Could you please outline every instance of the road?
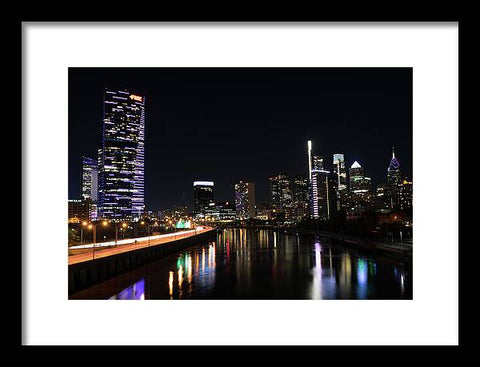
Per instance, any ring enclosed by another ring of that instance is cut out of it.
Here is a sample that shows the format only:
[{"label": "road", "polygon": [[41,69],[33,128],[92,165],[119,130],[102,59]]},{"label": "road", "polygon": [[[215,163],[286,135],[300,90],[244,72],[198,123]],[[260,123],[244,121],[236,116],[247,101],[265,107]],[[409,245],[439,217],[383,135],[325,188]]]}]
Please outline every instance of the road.
[{"label": "road", "polygon": [[71,250],[68,251],[72,254],[68,258],[68,263],[69,265],[92,260],[92,259],[96,259],[136,250],[138,249],[170,242],[181,239],[194,236],[212,230],[213,228],[204,226],[203,228],[195,232],[179,234],[180,235],[163,238],[153,239],[149,241],[147,240],[141,241],[134,244],[130,244],[120,245],[116,247],[98,248]]}]

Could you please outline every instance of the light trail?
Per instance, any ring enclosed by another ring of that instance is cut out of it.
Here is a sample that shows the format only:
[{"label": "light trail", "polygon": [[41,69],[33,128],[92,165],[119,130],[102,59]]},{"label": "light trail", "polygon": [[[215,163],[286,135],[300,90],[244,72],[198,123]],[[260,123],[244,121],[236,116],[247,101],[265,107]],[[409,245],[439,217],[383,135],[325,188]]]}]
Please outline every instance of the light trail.
[{"label": "light trail", "polygon": [[167,234],[151,236],[135,238],[114,241],[100,242],[82,245],[74,246],[69,247],[69,250],[94,248],[108,247],[121,245],[134,244],[136,240],[136,242],[144,242],[144,241],[161,239],[178,236],[189,234],[202,232],[206,228],[202,227],[198,227],[192,230],[186,231],[176,232]]}]

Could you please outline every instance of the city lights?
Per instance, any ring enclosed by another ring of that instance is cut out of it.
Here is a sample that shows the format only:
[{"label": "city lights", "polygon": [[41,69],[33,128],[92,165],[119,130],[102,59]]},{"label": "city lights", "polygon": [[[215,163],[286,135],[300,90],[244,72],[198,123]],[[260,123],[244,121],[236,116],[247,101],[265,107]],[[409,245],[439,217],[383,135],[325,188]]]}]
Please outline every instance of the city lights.
[{"label": "city lights", "polygon": [[[296,68],[277,74],[276,68],[271,69],[272,77],[251,76],[248,70],[216,70],[224,77],[215,78],[210,69],[185,71],[147,68],[140,73],[129,69],[128,78],[113,70],[111,79],[93,75],[91,84],[78,75],[68,86],[84,85],[69,101],[73,136],[69,172],[68,229],[69,298],[124,299],[384,299],[412,299],[413,201],[413,180],[411,176],[411,145],[402,129],[411,125],[410,94],[402,95],[398,86],[369,78],[364,90],[355,73],[371,73],[370,69],[325,74],[325,70],[302,70],[307,77],[294,77]],[[150,73],[161,73],[162,78],[144,78]],[[393,108],[400,102],[406,104],[405,111]],[[406,73],[406,84],[411,83],[411,74]],[[239,72],[234,83],[228,79]],[[73,68],[68,72],[75,76],[78,71]],[[80,102],[78,96],[89,96]]]}]

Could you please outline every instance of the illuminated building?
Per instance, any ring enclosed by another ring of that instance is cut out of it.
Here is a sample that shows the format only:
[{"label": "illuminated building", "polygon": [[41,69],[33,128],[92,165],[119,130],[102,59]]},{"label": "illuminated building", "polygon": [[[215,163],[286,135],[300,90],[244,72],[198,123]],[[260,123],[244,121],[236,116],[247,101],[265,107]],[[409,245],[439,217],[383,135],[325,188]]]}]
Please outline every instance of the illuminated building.
[{"label": "illuminated building", "polygon": [[350,218],[356,217],[369,210],[374,208],[374,202],[375,198],[371,192],[347,192],[343,194],[342,199],[344,209],[347,216],[347,219]]},{"label": "illuminated building", "polygon": [[91,199],[82,200],[80,199],[68,199],[68,218],[69,222],[76,223],[83,221],[88,221],[93,220],[91,217],[91,207],[92,203]]},{"label": "illuminated building", "polygon": [[98,187],[98,164],[97,160],[83,156],[82,159],[82,169],[81,186],[81,190],[82,200],[90,199],[95,202],[97,201]]},{"label": "illuminated building", "polygon": [[309,182],[311,179],[311,175],[312,165],[311,167],[312,159],[311,155],[312,153],[312,144],[311,140],[308,140],[307,145],[308,164],[308,174]]},{"label": "illuminated building", "polygon": [[345,165],[344,154],[338,153],[333,155],[333,170],[332,179],[336,192],[336,200],[335,205],[337,211],[340,211],[342,207],[342,197],[347,191],[347,182]]},{"label": "illuminated building", "polygon": [[235,206],[231,203],[227,201],[227,202],[216,203],[219,208],[219,220],[222,221],[228,221],[235,220],[236,218],[236,210]]},{"label": "illuminated building", "polygon": [[336,209],[335,204],[335,187],[329,171],[321,169],[315,169],[315,165],[311,172],[310,214],[311,218],[323,220],[325,221],[330,219]]},{"label": "illuminated building", "polygon": [[373,199],[374,203],[374,207],[377,212],[385,213],[389,213],[391,211],[390,202],[388,194],[388,190],[386,184],[380,184],[376,187],[375,194],[375,195]]},{"label": "illuminated building", "polygon": [[323,157],[317,155],[313,155],[312,158],[312,171],[315,170],[323,170],[324,168],[324,166]]},{"label": "illuminated building", "polygon": [[309,176],[310,180],[309,185],[309,206],[310,216],[312,219],[329,220],[336,209],[336,198],[334,181],[332,179],[330,172],[324,169],[324,164],[323,157],[318,155],[312,155],[311,148],[311,141],[309,141]]},{"label": "illuminated building", "polygon": [[194,215],[205,215],[205,210],[209,205],[209,204],[214,202],[214,182],[210,181],[196,181],[193,183]]},{"label": "illuminated building", "polygon": [[352,165],[350,169],[350,191],[354,193],[364,193],[370,191],[371,185],[371,180],[369,177],[365,177],[363,168],[356,160]]},{"label": "illuminated building", "polygon": [[269,183],[270,205],[275,209],[284,209],[292,207],[292,194],[290,186],[290,180],[287,174],[281,173],[279,175],[269,178]]},{"label": "illuminated building", "polygon": [[398,198],[398,202],[397,204],[399,209],[403,210],[407,210],[412,208],[413,202],[413,186],[412,182],[406,179],[405,179],[398,184],[397,188]]},{"label": "illuminated building", "polygon": [[275,209],[273,209],[269,206],[264,204],[260,204],[256,206],[256,212],[255,219],[260,220],[268,220],[272,219],[272,211]]},{"label": "illuminated building", "polygon": [[390,200],[390,206],[393,208],[397,206],[399,198],[398,197],[398,186],[401,182],[401,173],[400,164],[396,157],[395,158],[394,148],[392,148],[392,157],[390,161],[389,165],[387,169],[387,183],[388,193]]},{"label": "illuminated building", "polygon": [[333,172],[334,176],[333,177],[337,187],[337,190],[340,192],[344,190],[346,190],[347,186],[346,179],[346,172],[345,165],[344,154],[340,154],[338,153],[333,155]]},{"label": "illuminated building", "polygon": [[102,146],[99,152],[99,184],[98,201],[99,217],[116,220],[124,219],[137,220],[141,217],[145,209],[144,192],[144,155],[145,111],[145,97],[123,90],[110,90],[106,88],[104,92]]},{"label": "illuminated building", "polygon": [[81,195],[83,200],[91,200],[90,208],[90,212],[89,216],[91,220],[97,220],[97,211],[98,189],[98,161],[94,159],[83,156],[82,159],[82,165],[81,188]]},{"label": "illuminated building", "polygon": [[308,216],[309,212],[309,181],[307,175],[295,175],[293,182],[293,206],[295,210],[295,217],[299,220]]},{"label": "illuminated building", "polygon": [[228,202],[212,202],[205,208],[204,217],[206,220],[219,221],[234,221],[236,218],[236,207],[233,203],[226,201]]},{"label": "illuminated building", "polygon": [[373,206],[374,196],[371,192],[371,180],[369,177],[365,177],[363,168],[356,160],[350,168],[349,172],[350,180],[350,193],[344,192],[342,194],[342,201],[347,217],[356,216],[372,208]]},{"label": "illuminated building", "polygon": [[254,183],[241,181],[234,185],[235,193],[235,203],[237,218],[240,219],[247,219],[255,217],[255,187]]}]

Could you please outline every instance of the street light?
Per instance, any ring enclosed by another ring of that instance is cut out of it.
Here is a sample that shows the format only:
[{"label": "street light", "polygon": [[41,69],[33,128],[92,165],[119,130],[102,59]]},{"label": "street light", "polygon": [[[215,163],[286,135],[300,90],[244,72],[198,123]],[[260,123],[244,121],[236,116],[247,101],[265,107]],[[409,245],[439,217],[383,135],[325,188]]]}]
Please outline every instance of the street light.
[{"label": "street light", "polygon": [[88,227],[88,229],[92,229],[93,235],[93,239],[92,254],[94,260],[95,258],[95,253],[96,235],[96,225],[92,224],[89,224]]},{"label": "street light", "polygon": [[87,221],[83,221],[82,223],[81,230],[81,243],[84,243],[83,232],[83,227],[86,227],[88,223]]},{"label": "street light", "polygon": [[[118,236],[118,231],[119,223],[115,223],[115,246],[117,246]],[[122,232],[122,237],[124,237],[123,234],[123,228],[127,227],[125,223],[122,223],[122,227],[124,227],[120,229]]]},{"label": "street light", "polygon": [[[150,227],[149,223],[147,223],[147,227],[148,243],[148,248],[150,245]],[[141,221],[141,225],[145,225],[145,221]]]},{"label": "street light", "polygon": [[126,223],[122,223],[122,231],[123,229],[122,234],[122,238],[124,238],[126,229],[127,228],[127,224]]}]

